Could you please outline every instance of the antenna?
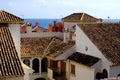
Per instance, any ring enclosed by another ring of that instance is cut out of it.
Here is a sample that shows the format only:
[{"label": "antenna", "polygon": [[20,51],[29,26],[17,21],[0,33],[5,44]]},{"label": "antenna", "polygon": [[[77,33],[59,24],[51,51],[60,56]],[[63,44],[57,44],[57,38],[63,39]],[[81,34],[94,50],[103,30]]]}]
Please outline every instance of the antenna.
[{"label": "antenna", "polygon": [[108,23],[110,18],[108,15]]}]

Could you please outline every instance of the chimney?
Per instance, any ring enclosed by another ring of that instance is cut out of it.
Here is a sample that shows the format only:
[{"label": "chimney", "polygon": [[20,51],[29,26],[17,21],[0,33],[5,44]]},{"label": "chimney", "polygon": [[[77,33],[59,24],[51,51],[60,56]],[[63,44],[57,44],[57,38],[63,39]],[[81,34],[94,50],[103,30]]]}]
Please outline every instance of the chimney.
[{"label": "chimney", "polygon": [[52,24],[49,24],[49,32],[53,32],[52,31],[53,27],[52,29]]},{"label": "chimney", "polygon": [[68,42],[70,39],[70,33],[68,28],[64,28],[64,42]]},{"label": "chimney", "polygon": [[31,33],[32,31],[32,23],[28,22],[27,25],[26,29],[27,33]]},{"label": "chimney", "polygon": [[39,26],[39,23],[37,21],[35,26]]},{"label": "chimney", "polygon": [[54,21],[54,27],[58,26],[57,25],[56,21]]}]

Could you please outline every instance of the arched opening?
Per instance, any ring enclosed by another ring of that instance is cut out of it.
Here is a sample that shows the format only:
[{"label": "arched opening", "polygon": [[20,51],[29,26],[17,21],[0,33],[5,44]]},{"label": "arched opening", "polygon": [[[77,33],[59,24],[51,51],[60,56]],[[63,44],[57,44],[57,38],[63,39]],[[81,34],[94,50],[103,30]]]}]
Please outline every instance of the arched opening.
[{"label": "arched opening", "polygon": [[108,73],[106,69],[104,69],[102,74],[103,76],[103,78],[108,78]]},{"label": "arched opening", "polygon": [[30,60],[28,59],[24,59],[23,62],[25,64],[28,66],[30,66]]},{"label": "arched opening", "polygon": [[43,58],[42,60],[41,69],[42,72],[47,72],[48,62],[47,58]]},{"label": "arched opening", "polygon": [[38,60],[37,58],[33,60],[33,67],[32,67],[34,71],[34,73],[39,73],[39,58]]}]

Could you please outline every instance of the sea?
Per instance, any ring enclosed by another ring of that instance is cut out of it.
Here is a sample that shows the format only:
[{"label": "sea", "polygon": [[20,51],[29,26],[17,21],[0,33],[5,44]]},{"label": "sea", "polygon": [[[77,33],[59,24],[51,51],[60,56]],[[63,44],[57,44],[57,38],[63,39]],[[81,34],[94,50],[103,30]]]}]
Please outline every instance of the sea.
[{"label": "sea", "polygon": [[47,29],[48,29],[49,25],[49,24],[53,24],[54,21],[61,22],[63,21],[60,19],[24,19],[24,23],[31,22],[33,27],[34,25],[35,27],[36,22],[40,23],[39,24],[39,26],[43,27]]},{"label": "sea", "polygon": [[[40,23],[39,24],[39,26],[43,27],[47,29],[48,29],[49,25],[49,24],[53,24],[53,21],[62,22],[62,20],[60,19],[36,19],[32,18],[34,19],[30,19],[26,18],[28,19],[24,19],[24,23],[31,22],[33,27],[34,25],[35,27],[36,22]],[[103,22],[120,22],[120,19],[103,19]]]}]

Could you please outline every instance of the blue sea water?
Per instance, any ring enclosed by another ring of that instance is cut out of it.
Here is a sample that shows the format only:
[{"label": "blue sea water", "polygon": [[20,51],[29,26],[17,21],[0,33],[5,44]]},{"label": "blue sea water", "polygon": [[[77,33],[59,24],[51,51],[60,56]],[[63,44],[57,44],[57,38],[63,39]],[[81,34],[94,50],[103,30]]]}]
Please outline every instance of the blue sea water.
[{"label": "blue sea water", "polygon": [[54,20],[58,22],[61,22],[61,19],[26,19],[25,18],[24,23],[29,22],[31,22],[33,27],[34,25],[35,27],[35,23],[38,22],[39,24],[39,26],[46,28],[50,27],[49,26],[49,24],[53,24],[53,22]]},{"label": "blue sea water", "polygon": [[[62,22],[62,20],[60,19],[26,19],[25,18],[24,23],[29,22],[31,22],[33,27],[34,25],[35,27],[35,23],[38,22],[39,24],[39,26],[46,28],[50,27],[49,26],[49,24],[53,24],[53,21],[56,20],[58,22]],[[120,19],[103,19],[103,22],[120,22]]]},{"label": "blue sea water", "polygon": [[120,22],[120,19],[103,19],[103,22]]}]

